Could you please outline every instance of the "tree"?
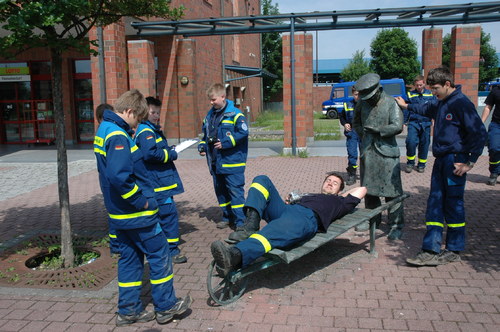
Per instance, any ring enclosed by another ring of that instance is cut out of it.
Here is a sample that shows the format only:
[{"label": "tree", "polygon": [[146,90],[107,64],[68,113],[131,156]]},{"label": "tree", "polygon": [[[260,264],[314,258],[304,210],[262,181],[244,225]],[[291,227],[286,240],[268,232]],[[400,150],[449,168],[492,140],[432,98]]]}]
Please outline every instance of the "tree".
[{"label": "tree", "polygon": [[95,26],[105,26],[118,21],[123,17],[152,16],[177,19],[183,14],[183,7],[177,8],[169,8],[170,1],[160,0],[151,0],[147,1],[139,0],[57,0],[0,0],[0,21],[3,22],[2,29],[9,31],[8,35],[0,38],[0,51],[5,55],[15,56],[30,48],[46,47],[50,50],[54,115],[56,127],[56,133],[59,205],[61,216],[61,255],[64,267],[71,267],[74,263],[74,254],[72,243],[66,149],[62,86],[62,53],[68,50],[75,49],[91,54],[97,53],[91,50],[91,43],[95,45],[95,41],[89,41],[87,35],[90,29]]},{"label": "tree", "polygon": [[340,75],[344,81],[355,81],[361,76],[370,72],[370,65],[369,61],[364,58],[365,54],[365,50],[358,50],[353,54],[353,58],[350,61],[348,65],[343,69]]},{"label": "tree", "polygon": [[413,82],[414,78],[420,72],[420,64],[417,58],[418,54],[416,41],[409,37],[407,32],[400,28],[393,28],[391,29],[383,29],[379,31],[374,39],[371,43],[371,57],[372,55],[371,66],[373,71],[380,75],[382,79],[396,78],[397,77],[402,78],[407,82]]},{"label": "tree", "polygon": [[[479,79],[478,84],[491,81],[495,79],[498,75],[498,71],[499,61],[498,57],[496,53],[496,49],[491,45],[491,38],[490,34],[486,33],[481,29],[480,53],[479,70]],[[451,58],[451,35],[447,34],[443,39],[442,58],[442,64],[450,68]]]},{"label": "tree", "polygon": [[[271,33],[266,33],[262,34],[262,65],[263,69],[279,77],[276,79],[265,76],[263,78],[264,101],[270,101],[283,87],[282,50],[282,38],[278,32],[273,32]],[[262,0],[262,15],[275,15],[279,14],[278,4],[272,5],[272,0]]]}]

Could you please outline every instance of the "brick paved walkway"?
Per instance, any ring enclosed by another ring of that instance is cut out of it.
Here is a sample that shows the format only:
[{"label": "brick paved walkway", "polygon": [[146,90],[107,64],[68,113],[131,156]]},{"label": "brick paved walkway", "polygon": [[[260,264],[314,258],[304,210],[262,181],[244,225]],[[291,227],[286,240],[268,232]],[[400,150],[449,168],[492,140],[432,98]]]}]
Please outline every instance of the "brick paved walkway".
[{"label": "brick paved walkway", "polygon": [[[235,303],[226,307],[209,306],[206,288],[207,268],[211,260],[209,248],[211,241],[224,238],[229,231],[216,229],[214,222],[220,217],[205,160],[180,160],[176,163],[187,191],[176,198],[181,215],[182,249],[189,258],[188,264],[175,265],[175,287],[179,297],[189,293],[195,300],[191,311],[184,319],[162,326],[153,322],[122,328],[114,327],[117,288],[115,281],[103,290],[95,292],[0,288],[0,331],[228,331],[290,332],[341,331],[498,331],[500,324],[500,293],[498,208],[500,204],[499,186],[491,187],[484,184],[487,179],[487,157],[482,156],[470,174],[466,195],[466,207],[468,215],[468,245],[461,263],[437,267],[411,268],[403,260],[418,251],[424,231],[423,223],[432,159],[425,173],[402,174],[405,191],[412,195],[405,203],[406,228],[403,240],[391,244],[381,232],[377,241],[378,257],[372,257],[367,251],[369,240],[367,234],[351,232],[290,265],[279,265],[257,273],[251,278],[246,293]],[[0,202],[0,244],[30,231],[59,229],[56,186],[52,184]],[[318,191],[325,171],[345,169],[346,157],[312,157],[303,159],[280,157],[259,157],[248,161],[247,188],[253,177],[259,174],[269,174],[283,194],[295,189]],[[89,230],[106,232],[105,215],[95,170],[70,178],[71,210],[74,231]],[[150,296],[146,289],[145,298],[149,302]]]}]

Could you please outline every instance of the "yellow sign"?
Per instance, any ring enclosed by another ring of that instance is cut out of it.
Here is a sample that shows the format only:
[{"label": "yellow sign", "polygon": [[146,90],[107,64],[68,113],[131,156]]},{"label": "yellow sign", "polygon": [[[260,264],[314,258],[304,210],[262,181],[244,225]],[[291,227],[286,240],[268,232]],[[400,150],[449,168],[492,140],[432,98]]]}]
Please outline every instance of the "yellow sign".
[{"label": "yellow sign", "polygon": [[0,74],[1,76],[8,75],[29,75],[29,67],[0,67]]}]

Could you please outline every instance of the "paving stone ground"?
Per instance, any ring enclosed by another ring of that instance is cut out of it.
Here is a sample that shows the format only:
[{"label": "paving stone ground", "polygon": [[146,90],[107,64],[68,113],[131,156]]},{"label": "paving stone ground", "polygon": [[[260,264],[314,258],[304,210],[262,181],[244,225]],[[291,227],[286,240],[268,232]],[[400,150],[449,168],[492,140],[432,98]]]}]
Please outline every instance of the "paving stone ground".
[{"label": "paving stone ground", "polygon": [[[155,331],[256,331],[260,332],[395,331],[498,331],[500,326],[500,262],[498,214],[500,203],[499,187],[486,186],[488,157],[482,156],[469,175],[466,194],[467,228],[467,246],[462,262],[444,266],[415,268],[405,265],[405,258],[418,252],[425,229],[423,224],[433,158],[429,156],[429,164],[425,173],[402,173],[404,190],[412,195],[405,203],[405,234],[401,241],[391,242],[386,239],[386,233],[380,232],[376,241],[378,256],[369,255],[369,234],[351,231],[290,265],[278,265],[251,276],[246,293],[236,302],[226,307],[210,306],[206,286],[207,269],[211,259],[209,245],[213,240],[225,238],[229,231],[216,229],[215,223],[220,216],[206,162],[202,159],[176,161],[186,192],[176,197],[181,218],[182,250],[190,258],[186,264],[175,265],[175,288],[178,296],[189,294],[195,299],[192,309],[184,318],[163,326],[150,322],[116,329],[114,322],[117,299],[116,280],[103,290],[94,292],[0,288],[0,331]],[[52,182],[0,200],[0,244],[6,245],[20,236],[34,232],[59,229],[57,186]],[[247,189],[254,175],[269,174],[283,195],[297,188],[305,192],[319,190],[324,173],[332,170],[345,171],[346,157],[312,157],[306,158],[258,157],[249,159],[246,175]],[[71,217],[74,231],[106,232],[106,217],[95,169],[84,164],[70,179]],[[40,176],[32,167],[23,178],[16,179],[17,186],[29,185],[27,179]],[[22,170],[23,164],[0,163],[1,178],[15,167]],[[150,291],[145,285],[144,299],[151,309]]]}]

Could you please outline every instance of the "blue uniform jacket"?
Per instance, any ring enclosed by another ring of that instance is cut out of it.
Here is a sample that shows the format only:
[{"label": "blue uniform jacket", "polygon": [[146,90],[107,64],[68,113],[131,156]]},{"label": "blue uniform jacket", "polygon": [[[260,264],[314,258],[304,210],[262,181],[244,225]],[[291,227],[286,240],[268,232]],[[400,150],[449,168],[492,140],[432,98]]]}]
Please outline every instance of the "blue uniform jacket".
[{"label": "blue uniform jacket", "polygon": [[408,110],[428,117],[435,120],[434,129],[434,134],[432,146],[433,156],[438,157],[452,153],[458,155],[454,162],[476,162],[484,148],[487,136],[485,127],[478,114],[473,103],[461,92],[461,86],[457,85],[456,90],[443,100],[438,100],[424,104],[408,104]]},{"label": "blue uniform jacket", "polygon": [[[222,149],[215,149],[215,165],[217,174],[230,174],[243,173],[245,169],[248,151],[248,128],[245,117],[240,110],[235,107],[232,101],[226,100],[227,104],[225,108],[224,113],[217,127],[217,138],[222,142]],[[209,147],[207,145],[207,140],[209,133],[208,123],[211,123],[211,117],[214,116],[214,108],[211,108],[204,120],[202,128],[203,137],[198,146],[199,151],[203,150],[207,152],[207,160],[210,172],[212,173],[212,158]]]},{"label": "blue uniform jacket", "polygon": [[[408,96],[407,102],[410,104],[423,104],[437,100],[430,90],[424,89],[425,90],[421,93],[415,90],[413,90],[407,93],[407,98]],[[412,122],[423,123],[430,123],[431,119],[422,115],[408,112],[408,110],[404,110],[404,123]]]},{"label": "blue uniform jacket", "polygon": [[355,103],[351,101],[344,103],[344,112],[340,115],[339,119],[342,126],[343,126],[347,123],[352,125],[352,124],[354,117],[354,113]]},{"label": "blue uniform jacket", "polygon": [[139,147],[144,157],[146,168],[151,172],[151,179],[154,183],[154,191],[159,203],[163,203],[168,198],[180,193],[184,192],[183,185],[174,163],[178,156],[174,148],[169,146],[167,140],[164,135],[159,126],[154,124],[149,121],[145,121],[138,126],[134,140]]},{"label": "blue uniform jacket", "polygon": [[[145,166],[141,152],[130,136],[132,131],[127,123],[115,113],[109,110],[105,110],[103,120],[98,129],[94,141],[94,150],[96,157],[100,183],[105,205],[109,215],[109,222],[114,229],[132,229],[146,227],[158,222],[158,206],[154,196],[153,187],[148,178],[149,174]],[[147,201],[148,208],[144,209]]]}]

